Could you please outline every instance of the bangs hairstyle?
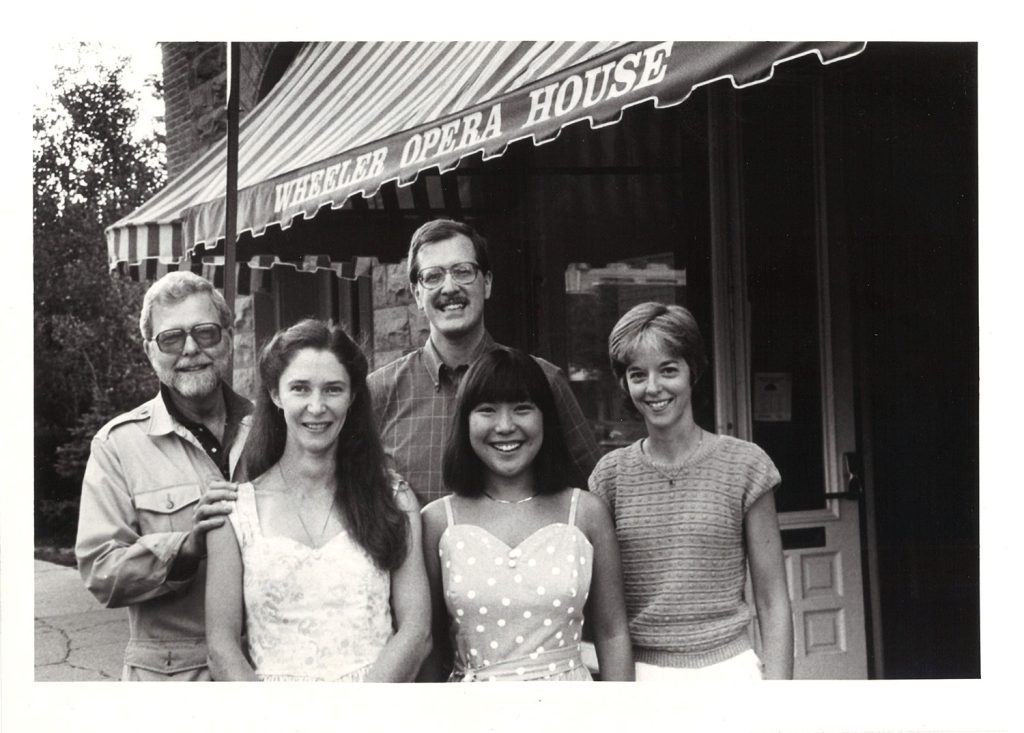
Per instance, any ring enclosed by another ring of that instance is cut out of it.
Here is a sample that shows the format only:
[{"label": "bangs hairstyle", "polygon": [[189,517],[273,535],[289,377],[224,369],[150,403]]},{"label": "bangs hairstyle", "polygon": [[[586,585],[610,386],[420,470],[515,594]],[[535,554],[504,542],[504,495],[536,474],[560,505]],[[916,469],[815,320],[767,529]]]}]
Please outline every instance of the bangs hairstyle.
[{"label": "bangs hairstyle", "polygon": [[443,456],[442,475],[446,488],[461,496],[480,496],[484,489],[484,466],[472,447],[469,438],[469,417],[479,404],[532,402],[542,412],[544,433],[542,444],[533,462],[534,488],[537,494],[557,493],[567,486],[569,457],[552,390],[543,370],[533,357],[517,349],[498,347],[478,358],[470,367],[462,379],[457,397],[456,413]]},{"label": "bangs hairstyle", "polygon": [[681,358],[686,361],[690,372],[690,384],[694,386],[708,369],[708,361],[699,327],[691,312],[680,305],[668,305],[656,302],[646,302],[635,306],[620,318],[609,335],[608,347],[612,370],[623,389],[627,389],[625,383],[625,372],[640,351],[647,349],[657,350],[676,358]]},{"label": "bangs hairstyle", "polygon": [[366,381],[369,364],[359,346],[340,328],[320,320],[306,319],[274,335],[261,351],[259,362],[260,387],[253,418],[253,424],[243,454],[245,475],[251,479],[263,475],[282,458],[287,440],[287,426],[282,413],[272,400],[271,390],[277,390],[281,376],[301,350],[310,349],[332,353],[348,373],[352,398],[335,447],[336,469],[336,503],[350,533],[383,570],[396,570],[405,558],[407,547],[407,520],[394,497]]}]

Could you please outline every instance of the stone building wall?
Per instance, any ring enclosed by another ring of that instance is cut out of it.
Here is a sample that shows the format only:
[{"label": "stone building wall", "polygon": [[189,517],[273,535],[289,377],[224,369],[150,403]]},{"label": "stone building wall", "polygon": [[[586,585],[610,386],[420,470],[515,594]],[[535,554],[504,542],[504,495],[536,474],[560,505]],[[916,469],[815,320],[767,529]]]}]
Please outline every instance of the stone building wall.
[{"label": "stone building wall", "polygon": [[[226,135],[227,52],[225,42],[163,42],[161,46],[164,83],[168,178],[173,179],[182,172],[213,144]],[[258,103],[258,92],[267,62],[276,44],[264,42],[240,43],[239,107],[242,117]]]},{"label": "stone building wall", "polygon": [[256,397],[258,382],[256,359],[255,333],[252,296],[239,296],[235,299],[235,329],[233,345],[233,388],[240,394],[252,400]]},{"label": "stone building wall", "polygon": [[378,263],[373,267],[371,277],[373,293],[373,367],[381,366],[424,344],[429,334],[429,322],[416,305],[407,275],[405,260],[397,264]]}]

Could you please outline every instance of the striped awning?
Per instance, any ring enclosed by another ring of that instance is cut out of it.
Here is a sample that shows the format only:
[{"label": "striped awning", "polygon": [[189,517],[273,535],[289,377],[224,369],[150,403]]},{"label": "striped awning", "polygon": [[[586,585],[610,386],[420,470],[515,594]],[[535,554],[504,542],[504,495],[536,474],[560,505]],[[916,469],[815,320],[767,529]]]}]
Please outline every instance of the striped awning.
[{"label": "striped awning", "polygon": [[[289,227],[296,217],[312,218],[323,207],[341,208],[352,195],[373,196],[386,181],[407,186],[425,169],[452,170],[463,157],[482,153],[484,159],[500,156],[510,143],[527,138],[538,144],[553,140],[564,126],[587,119],[594,128],[618,122],[625,108],[650,101],[659,108],[681,104],[696,88],[728,77],[736,88],[770,79],[777,64],[813,53],[823,64],[844,59],[863,51],[864,42],[344,42],[307,44],[274,89],[240,124],[237,232],[261,236],[269,226]],[[226,144],[223,140],[147,202],[106,230],[111,269],[151,260],[170,266],[224,237]]]}]

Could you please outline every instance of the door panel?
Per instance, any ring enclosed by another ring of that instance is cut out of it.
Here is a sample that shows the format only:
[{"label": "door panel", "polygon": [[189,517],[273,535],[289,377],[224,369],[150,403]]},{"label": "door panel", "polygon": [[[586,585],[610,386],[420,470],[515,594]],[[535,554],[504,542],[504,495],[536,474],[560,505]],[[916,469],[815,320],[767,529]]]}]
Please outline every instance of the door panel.
[{"label": "door panel", "polygon": [[[856,517],[844,517],[844,509],[840,507],[832,521],[820,524],[826,531],[826,545],[821,549],[790,551],[786,553],[794,615],[795,655],[799,679],[864,679],[867,674],[859,548],[859,535]],[[855,505],[845,510],[846,514],[857,514]]]}]

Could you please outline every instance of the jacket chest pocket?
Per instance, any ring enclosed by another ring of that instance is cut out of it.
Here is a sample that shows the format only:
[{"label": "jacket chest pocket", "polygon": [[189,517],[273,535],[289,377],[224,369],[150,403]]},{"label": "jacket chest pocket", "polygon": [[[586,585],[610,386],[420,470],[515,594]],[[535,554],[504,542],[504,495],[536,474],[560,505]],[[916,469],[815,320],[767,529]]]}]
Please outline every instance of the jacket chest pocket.
[{"label": "jacket chest pocket", "polygon": [[202,494],[200,483],[188,483],[168,486],[134,496],[134,502],[138,515],[141,533],[146,534],[176,531],[189,531],[192,526],[193,511]]}]

